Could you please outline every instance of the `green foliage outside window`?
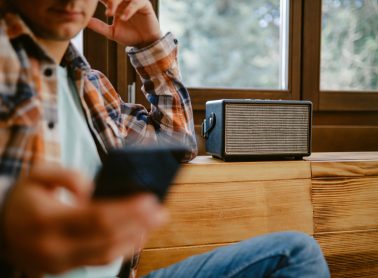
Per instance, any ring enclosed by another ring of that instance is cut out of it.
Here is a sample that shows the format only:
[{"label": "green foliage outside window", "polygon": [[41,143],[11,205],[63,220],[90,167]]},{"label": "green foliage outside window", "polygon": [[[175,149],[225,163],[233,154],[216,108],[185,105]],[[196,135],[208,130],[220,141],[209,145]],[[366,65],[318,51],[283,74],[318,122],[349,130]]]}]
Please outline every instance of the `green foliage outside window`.
[{"label": "green foliage outside window", "polygon": [[323,0],[322,39],[321,84],[321,88],[325,90],[378,90],[378,0]]},{"label": "green foliage outside window", "polygon": [[280,50],[280,0],[194,0],[190,1],[184,0],[160,0],[160,20],[164,31],[172,31],[179,37],[181,56],[180,64],[185,82],[188,86],[201,87],[279,88]]},{"label": "green foliage outside window", "polygon": [[[185,82],[188,86],[195,87],[261,88],[266,89],[280,89],[280,81],[281,53],[280,36],[285,35],[280,33],[280,0],[171,0],[160,0],[160,20],[164,31],[172,31],[178,36],[180,43],[180,64]],[[378,90],[378,0],[323,0],[321,63],[321,90]]]}]

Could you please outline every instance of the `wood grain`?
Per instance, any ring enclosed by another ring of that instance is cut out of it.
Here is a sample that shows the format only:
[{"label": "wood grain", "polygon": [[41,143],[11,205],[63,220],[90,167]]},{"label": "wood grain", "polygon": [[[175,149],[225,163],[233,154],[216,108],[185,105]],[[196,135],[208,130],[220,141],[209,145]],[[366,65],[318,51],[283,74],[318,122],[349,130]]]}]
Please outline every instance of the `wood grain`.
[{"label": "wood grain", "polygon": [[315,237],[318,241],[325,255],[330,268],[332,277],[372,277],[378,277],[378,230],[373,230],[369,231],[365,231],[345,233],[316,234]]},{"label": "wood grain", "polygon": [[377,161],[371,161],[349,162],[315,162],[311,163],[312,175],[314,179],[318,178],[335,177],[355,177],[362,176],[360,177],[367,176],[378,176],[378,158]]},{"label": "wood grain", "polygon": [[356,161],[354,162],[363,161],[378,161],[378,152],[323,152],[319,153],[313,153],[308,157],[304,159],[313,163],[318,161],[323,162],[349,161]]},{"label": "wood grain", "polygon": [[378,152],[346,152],[336,153],[332,152],[330,153],[315,153],[310,156],[306,160],[311,162],[311,174],[313,179],[319,178],[338,177],[378,176]]},{"label": "wood grain", "polygon": [[333,179],[320,179],[312,180],[312,201],[314,209],[314,227],[315,233],[322,232],[341,231],[345,231],[367,229],[378,229],[378,177],[371,177],[367,178]]},{"label": "wood grain", "polygon": [[310,193],[311,180],[307,179],[294,180],[271,181],[257,182],[237,182],[194,184],[184,184],[174,186],[166,204],[171,213],[171,223],[161,230],[153,235],[147,244],[147,248],[215,244],[213,243],[236,242],[260,234],[283,230],[297,230],[313,234],[312,209]]},{"label": "wood grain", "polygon": [[283,161],[265,162],[261,161],[257,162],[227,162],[207,156],[200,156],[188,164],[184,164],[174,183],[179,184],[204,183],[226,182],[249,181],[277,180],[294,179],[311,179],[311,174],[310,163],[306,161]]},{"label": "wood grain", "polygon": [[201,254],[212,250],[216,248],[221,247],[228,244],[211,244],[213,245],[194,246],[182,247],[166,248],[146,249],[142,252],[140,264],[141,266],[138,270],[138,274],[143,275],[148,273],[154,270],[168,266],[178,262],[190,256]]},{"label": "wood grain", "polygon": [[208,157],[199,157],[193,162],[183,166],[181,175],[177,178],[167,201],[167,206],[171,212],[171,224],[152,235],[142,256],[140,274],[146,273],[154,269],[166,266],[192,255],[202,253],[217,247],[269,232],[288,230],[298,230],[314,236],[321,245],[331,269],[332,277],[378,277],[378,152],[366,152],[364,153],[328,153],[314,154],[305,161],[243,162],[226,163],[220,160]]}]

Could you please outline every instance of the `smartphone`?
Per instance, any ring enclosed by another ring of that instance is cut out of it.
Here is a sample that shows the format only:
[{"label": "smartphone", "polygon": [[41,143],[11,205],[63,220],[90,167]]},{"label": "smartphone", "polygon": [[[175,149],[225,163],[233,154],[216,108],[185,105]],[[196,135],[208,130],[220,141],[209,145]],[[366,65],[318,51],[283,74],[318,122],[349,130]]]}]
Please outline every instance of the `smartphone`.
[{"label": "smartphone", "polygon": [[188,150],[184,147],[180,146],[145,146],[143,147],[130,147],[111,150],[106,158],[95,179],[95,189],[93,194],[93,198],[114,198],[127,196],[142,192],[149,192],[153,193],[158,197],[160,201],[163,201],[168,191],[169,187],[177,173],[180,167],[180,162],[184,157]]}]

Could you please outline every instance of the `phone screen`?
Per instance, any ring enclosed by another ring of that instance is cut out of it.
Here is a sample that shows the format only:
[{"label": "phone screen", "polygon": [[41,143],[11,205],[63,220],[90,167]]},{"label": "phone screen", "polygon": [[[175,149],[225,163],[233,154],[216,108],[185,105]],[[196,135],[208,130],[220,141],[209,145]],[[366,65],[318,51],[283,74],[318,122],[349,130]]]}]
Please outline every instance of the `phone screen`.
[{"label": "phone screen", "polygon": [[95,181],[96,186],[93,196],[95,198],[112,198],[123,197],[141,192],[151,192],[157,195],[160,200],[163,201],[174,178],[180,167],[180,162],[184,157],[187,150],[183,147],[166,147],[155,146],[151,147],[143,147],[115,149],[110,151],[103,165],[97,175]]}]

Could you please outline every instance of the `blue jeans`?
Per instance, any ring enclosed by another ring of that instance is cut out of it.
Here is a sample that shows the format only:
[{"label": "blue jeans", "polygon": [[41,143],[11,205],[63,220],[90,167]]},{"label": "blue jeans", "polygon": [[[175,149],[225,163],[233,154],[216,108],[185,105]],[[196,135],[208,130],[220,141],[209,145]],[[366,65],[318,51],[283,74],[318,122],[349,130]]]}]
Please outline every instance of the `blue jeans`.
[{"label": "blue jeans", "polygon": [[249,277],[253,278],[266,277],[287,277],[298,278],[315,277],[317,278],[330,277],[329,269],[319,246],[313,238],[305,234],[297,232],[280,232],[257,237],[234,244],[216,249],[207,253],[191,257],[169,267],[157,270],[149,274],[144,278],[199,278],[210,277],[219,278],[224,277],[231,278]]}]

